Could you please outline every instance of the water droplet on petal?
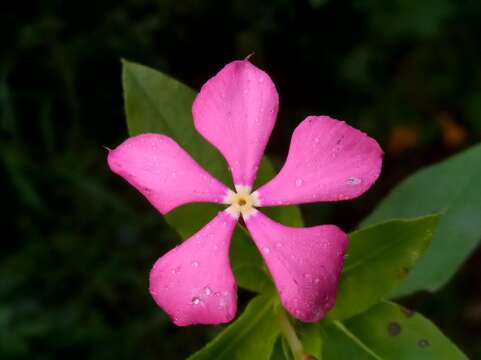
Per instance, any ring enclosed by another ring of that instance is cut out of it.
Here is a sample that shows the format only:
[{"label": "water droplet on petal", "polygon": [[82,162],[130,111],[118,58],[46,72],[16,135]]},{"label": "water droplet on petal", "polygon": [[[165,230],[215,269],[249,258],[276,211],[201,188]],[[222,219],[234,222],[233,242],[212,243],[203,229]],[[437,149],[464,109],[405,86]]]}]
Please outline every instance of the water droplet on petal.
[{"label": "water droplet on petal", "polygon": [[276,248],[281,248],[282,247],[282,243],[278,242],[275,244]]},{"label": "water droplet on petal", "polygon": [[210,296],[212,294],[212,290],[208,287],[205,287],[203,290],[203,291],[206,296]]},{"label": "water droplet on petal", "polygon": [[200,265],[198,261],[194,261],[191,263],[194,268],[200,267],[198,266]]},{"label": "water droplet on petal", "polygon": [[315,278],[314,283],[317,284],[321,281],[320,280],[319,278]]},{"label": "water droplet on petal", "polygon": [[312,279],[312,275],[310,273],[306,273],[303,275],[306,280],[310,280]]},{"label": "water droplet on petal", "polygon": [[195,297],[193,298],[192,299],[192,303],[193,305],[197,305],[201,303],[201,302],[200,298],[196,297]]},{"label": "water droplet on petal", "polygon": [[317,319],[321,318],[324,312],[322,307],[315,309],[314,312],[314,317]]},{"label": "water droplet on petal", "polygon": [[304,181],[303,179],[299,178],[297,179],[296,179],[295,183],[296,187],[299,187],[303,185]]},{"label": "water droplet on petal", "polygon": [[180,266],[177,267],[172,269],[171,268],[171,273],[174,275],[176,275],[180,273]]},{"label": "water droplet on petal", "polygon": [[263,249],[264,253],[269,254],[270,252],[270,248],[268,247],[264,247]]},{"label": "water droplet on petal", "polygon": [[314,140],[315,143],[319,143],[320,141],[319,137],[316,137]]},{"label": "water droplet on petal", "polygon": [[363,180],[357,177],[350,177],[346,180],[347,184],[352,185],[357,185],[361,183],[362,181]]}]

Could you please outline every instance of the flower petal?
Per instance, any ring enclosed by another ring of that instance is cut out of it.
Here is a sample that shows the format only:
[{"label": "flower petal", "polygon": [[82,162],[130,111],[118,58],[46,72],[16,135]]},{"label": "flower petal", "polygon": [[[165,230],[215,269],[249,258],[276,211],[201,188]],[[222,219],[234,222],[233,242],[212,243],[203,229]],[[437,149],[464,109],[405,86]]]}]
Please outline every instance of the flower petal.
[{"label": "flower petal", "polygon": [[282,225],[271,220],[259,211],[247,218],[245,222],[271,273],[279,293],[283,305],[295,318],[307,322],[316,322],[322,319],[335,303],[336,291],[347,245],[347,235],[334,225],[326,225],[307,228],[295,228]]},{"label": "flower petal", "polygon": [[374,183],[379,176],[382,164],[383,151],[377,142],[364,133],[342,122],[326,116],[309,116],[294,130],[287,159],[279,174],[266,184],[260,187],[257,193],[261,206],[270,206],[284,204],[297,204],[322,201],[332,201],[352,199],[361,195]]},{"label": "flower petal", "polygon": [[166,136],[158,134],[142,134],[128,139],[116,148],[110,151],[108,157],[108,163],[112,171],[121,176],[137,189],[164,215],[176,207],[190,202],[207,202],[222,203],[228,192],[228,188],[209,174],[186,152],[173,140]]},{"label": "flower petal", "polygon": [[219,324],[231,321],[235,316],[237,305],[236,285],[229,261],[229,243],[237,220],[222,210],[211,222],[190,238],[157,260],[150,273],[150,292],[155,301],[172,319],[177,326],[184,326],[196,324]]},{"label": "flower petal", "polygon": [[253,186],[258,167],[276,119],[278,107],[278,96],[275,86],[269,76],[246,60],[243,61],[235,61],[227,65],[203,86],[193,105],[194,125],[199,132],[222,153],[228,163],[234,179],[234,184],[239,186]]}]

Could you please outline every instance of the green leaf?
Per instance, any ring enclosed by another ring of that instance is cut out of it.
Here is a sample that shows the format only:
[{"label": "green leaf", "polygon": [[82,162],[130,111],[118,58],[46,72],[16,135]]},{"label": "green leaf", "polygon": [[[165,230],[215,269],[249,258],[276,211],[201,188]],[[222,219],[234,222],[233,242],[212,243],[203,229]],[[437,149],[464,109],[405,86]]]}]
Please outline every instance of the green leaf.
[{"label": "green leaf", "polygon": [[[212,174],[227,185],[231,186],[231,177],[227,169],[227,165],[224,159],[214,147],[208,143],[194,128],[192,119],[191,108],[196,95],[195,91],[174,79],[153,69],[127,61],[123,59],[123,84],[128,127],[131,136],[141,133],[149,132],[166,134],[175,140],[197,161]],[[261,291],[269,286],[270,278],[264,270],[263,262],[246,234],[236,230],[233,241],[231,261],[239,286],[256,291]],[[187,238],[197,231],[210,221],[224,206],[200,203],[187,205],[176,209],[166,216],[168,223],[179,232],[182,238]],[[266,214],[281,223],[293,226],[302,226],[302,219],[299,207],[274,207],[265,210]],[[264,158],[259,169],[256,185],[265,182],[275,174],[273,167],[268,160]]]},{"label": "green leaf", "polygon": [[356,231],[350,234],[348,251],[338,290],[336,305],[328,315],[328,319],[346,319],[364,311],[377,303],[382,299],[390,295],[395,288],[409,272],[428,246],[439,219],[437,214],[410,220],[394,220]]},{"label": "green leaf", "polygon": [[323,351],[323,360],[384,360],[365,344],[340,322],[336,321],[328,326],[323,326],[321,332],[324,344]]},{"label": "green leaf", "polygon": [[292,355],[290,351],[286,348],[285,339],[281,336],[279,336],[276,341],[274,345],[274,347],[270,357],[270,360],[294,360]]},{"label": "green leaf", "polygon": [[455,360],[467,359],[467,357],[428,320],[421,315],[402,308],[395,303],[382,302],[366,312],[347,321],[344,325],[338,322],[324,328],[324,355],[326,360],[334,359],[338,360],[351,359],[428,360],[448,359]]},{"label": "green leaf", "polygon": [[232,323],[211,342],[198,352],[189,357],[189,360],[219,360],[223,359],[230,360],[247,360],[254,359],[258,360],[269,359],[273,350],[274,344],[279,334],[279,326],[275,320],[274,307],[275,298],[271,292],[254,298],[249,304],[244,312],[236,321]]},{"label": "green leaf", "polygon": [[230,258],[231,266],[237,282],[237,285],[246,289],[256,292],[262,293],[274,287],[271,279],[270,275],[265,266],[262,258],[259,252],[249,237],[246,231],[242,228],[238,227],[235,232],[231,243]]},{"label": "green leaf", "polygon": [[124,60],[122,60],[123,70],[122,76],[128,129],[130,136],[148,132],[165,134],[173,138],[205,168],[212,174],[224,181],[229,179],[225,161],[219,153],[194,129],[191,112],[192,104],[196,96],[196,92],[180,82],[166,75],[148,67]]},{"label": "green leaf", "polygon": [[466,258],[478,244],[481,238],[481,229],[479,225],[481,217],[481,188],[478,183],[481,176],[481,144],[436,165],[423,169],[405,180],[388,195],[368,218],[364,221],[363,225],[372,224],[394,218],[407,218],[437,212],[444,213],[431,245],[422,259],[396,292],[396,296],[407,295],[420,290],[434,291],[440,288],[450,279]]},{"label": "green leaf", "polygon": [[322,358],[322,340],[319,323],[304,323],[298,322],[296,325],[296,331],[303,346],[305,355],[313,356],[319,360]]}]

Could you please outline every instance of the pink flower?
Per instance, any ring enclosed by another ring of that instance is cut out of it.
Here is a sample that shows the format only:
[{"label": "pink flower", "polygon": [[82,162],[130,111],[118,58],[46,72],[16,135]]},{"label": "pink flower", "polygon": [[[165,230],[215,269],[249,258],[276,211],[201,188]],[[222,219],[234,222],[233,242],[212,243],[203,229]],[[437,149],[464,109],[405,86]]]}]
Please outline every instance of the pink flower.
[{"label": "pink flower", "polygon": [[309,116],[294,130],[287,159],[279,174],[255,191],[251,191],[262,156],[276,120],[278,108],[278,96],[275,86],[268,75],[247,61],[234,61],[226,66],[203,86],[193,105],[194,124],[199,133],[221,152],[227,161],[235,184],[234,192],[202,169],[172,138],[157,134],[143,134],[130,138],[109,153],[108,163],[112,171],[121,176],[142,193],[158,211],[164,214],[181,205],[193,202],[210,202],[228,205],[212,221],[190,238],[157,260],[150,274],[150,291],[157,304],[180,326],[195,324],[215,324],[229,322],[235,316],[237,305],[236,285],[229,263],[229,244],[236,222],[242,217],[272,276],[283,305],[292,316],[306,322],[318,322],[335,303],[336,289],[347,245],[347,235],[334,225],[327,225],[304,228],[287,227],[268,218],[258,208],[272,206],[352,199],[362,194],[373,184],[380,174],[383,152],[375,140],[342,122],[326,116]]}]

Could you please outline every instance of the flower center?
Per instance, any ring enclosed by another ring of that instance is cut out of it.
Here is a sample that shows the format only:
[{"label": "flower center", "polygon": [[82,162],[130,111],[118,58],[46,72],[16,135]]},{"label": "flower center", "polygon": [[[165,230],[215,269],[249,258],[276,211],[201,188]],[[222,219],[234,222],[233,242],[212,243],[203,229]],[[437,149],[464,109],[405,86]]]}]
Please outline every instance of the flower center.
[{"label": "flower center", "polygon": [[233,217],[238,218],[242,214],[243,218],[247,218],[253,214],[257,211],[254,207],[259,206],[259,201],[256,192],[251,193],[251,188],[244,186],[236,186],[237,193],[229,190],[223,203],[230,205],[227,210]]}]

